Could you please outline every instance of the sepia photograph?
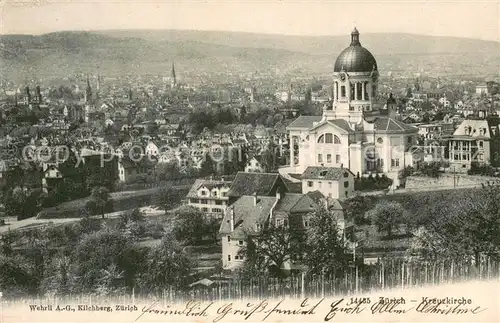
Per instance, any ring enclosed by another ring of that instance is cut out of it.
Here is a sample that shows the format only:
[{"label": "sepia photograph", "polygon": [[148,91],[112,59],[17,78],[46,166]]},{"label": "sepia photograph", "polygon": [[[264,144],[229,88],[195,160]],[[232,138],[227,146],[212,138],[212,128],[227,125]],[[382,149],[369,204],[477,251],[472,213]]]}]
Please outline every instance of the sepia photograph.
[{"label": "sepia photograph", "polygon": [[500,38],[500,0],[455,1],[237,0],[121,0],[0,0],[0,323],[59,322],[467,322],[500,322]]}]

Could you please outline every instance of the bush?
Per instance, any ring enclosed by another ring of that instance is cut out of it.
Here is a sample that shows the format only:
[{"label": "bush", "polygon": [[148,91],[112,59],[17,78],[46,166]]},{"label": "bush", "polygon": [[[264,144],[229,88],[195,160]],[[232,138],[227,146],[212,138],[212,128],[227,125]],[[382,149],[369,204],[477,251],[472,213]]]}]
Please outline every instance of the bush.
[{"label": "bush", "polygon": [[393,184],[393,180],[389,178],[384,174],[381,177],[378,173],[375,177],[371,174],[366,178],[364,177],[356,178],[354,184],[355,190],[360,191],[383,190],[388,188]]}]

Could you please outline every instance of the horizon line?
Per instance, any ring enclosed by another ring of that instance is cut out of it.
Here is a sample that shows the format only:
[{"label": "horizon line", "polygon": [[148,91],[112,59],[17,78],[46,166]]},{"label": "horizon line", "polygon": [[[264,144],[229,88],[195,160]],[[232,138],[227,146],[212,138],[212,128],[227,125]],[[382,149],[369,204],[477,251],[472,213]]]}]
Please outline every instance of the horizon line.
[{"label": "horizon line", "polygon": [[[184,32],[201,32],[224,33],[236,33],[252,35],[280,36],[285,37],[295,37],[297,38],[302,37],[315,38],[334,37],[347,36],[351,34],[352,28],[348,33],[342,34],[320,34],[316,35],[312,34],[293,34],[270,32],[242,31],[238,30],[196,29],[152,28],[130,28],[116,29],[113,28],[109,29],[68,29],[51,31],[40,33],[4,33],[0,32],[0,36],[41,36],[58,33],[71,32],[75,33],[79,32],[86,33],[113,32],[142,31],[161,31]],[[432,37],[440,37],[466,40],[476,40],[488,42],[500,43],[500,39],[496,40],[492,39],[475,38],[471,37],[464,37],[445,35],[436,35],[405,32],[360,32],[361,35],[391,34],[408,35]]]}]

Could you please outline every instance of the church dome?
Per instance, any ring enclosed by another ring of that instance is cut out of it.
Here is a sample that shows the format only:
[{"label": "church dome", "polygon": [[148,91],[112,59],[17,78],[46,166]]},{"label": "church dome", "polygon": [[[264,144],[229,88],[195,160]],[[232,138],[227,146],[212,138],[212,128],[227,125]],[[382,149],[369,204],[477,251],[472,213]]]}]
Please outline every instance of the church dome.
[{"label": "church dome", "polygon": [[343,50],[337,58],[334,67],[334,72],[339,72],[343,70],[346,72],[370,72],[377,69],[377,64],[375,59],[373,55],[366,48],[362,47],[359,41],[359,33],[356,28],[355,28],[351,34],[351,42],[350,46]]}]

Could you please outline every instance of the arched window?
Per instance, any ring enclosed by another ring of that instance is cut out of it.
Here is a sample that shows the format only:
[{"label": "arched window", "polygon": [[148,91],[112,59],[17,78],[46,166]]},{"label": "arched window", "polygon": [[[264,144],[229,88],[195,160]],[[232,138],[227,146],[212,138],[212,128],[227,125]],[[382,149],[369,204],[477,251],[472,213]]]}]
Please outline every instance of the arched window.
[{"label": "arched window", "polygon": [[339,137],[330,133],[325,133],[327,134],[323,134],[319,137],[317,142],[319,143],[334,144],[339,144],[341,143]]}]

